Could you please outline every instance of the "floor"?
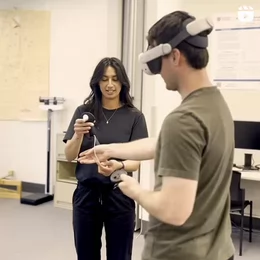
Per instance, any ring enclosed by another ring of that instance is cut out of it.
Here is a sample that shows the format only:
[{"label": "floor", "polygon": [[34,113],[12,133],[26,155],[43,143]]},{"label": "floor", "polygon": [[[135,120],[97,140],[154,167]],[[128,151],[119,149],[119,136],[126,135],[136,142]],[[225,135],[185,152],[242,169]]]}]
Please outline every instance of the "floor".
[{"label": "floor", "polygon": [[[22,205],[16,200],[0,199],[0,258],[4,260],[76,260],[76,257],[74,249],[71,225],[71,211],[52,207],[52,203],[44,204],[36,207],[24,205]],[[247,260],[259,260],[260,250],[260,233],[255,233],[253,239],[255,240],[250,245],[245,238],[244,249],[244,255],[241,257],[236,256],[236,259]],[[140,260],[140,257],[143,246],[143,239],[141,235],[134,240],[133,260]],[[104,249],[102,252],[102,260],[106,260]],[[237,233],[234,236],[235,243],[237,244]]]}]

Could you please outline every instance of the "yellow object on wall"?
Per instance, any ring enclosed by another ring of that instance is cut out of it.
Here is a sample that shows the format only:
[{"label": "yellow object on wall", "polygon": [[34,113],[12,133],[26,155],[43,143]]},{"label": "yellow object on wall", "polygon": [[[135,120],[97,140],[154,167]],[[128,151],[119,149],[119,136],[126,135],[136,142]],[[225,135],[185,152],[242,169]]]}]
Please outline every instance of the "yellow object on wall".
[{"label": "yellow object on wall", "polygon": [[46,113],[38,108],[39,104],[39,96],[49,96],[49,75],[50,53],[50,31],[51,15],[49,11],[4,10],[0,10],[0,120],[25,121],[46,121]]}]

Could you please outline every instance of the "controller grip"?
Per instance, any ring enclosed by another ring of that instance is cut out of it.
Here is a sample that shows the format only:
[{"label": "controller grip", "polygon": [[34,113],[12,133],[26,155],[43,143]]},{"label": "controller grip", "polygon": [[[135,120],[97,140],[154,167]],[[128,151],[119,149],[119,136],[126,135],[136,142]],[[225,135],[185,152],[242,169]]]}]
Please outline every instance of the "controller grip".
[{"label": "controller grip", "polygon": [[[94,115],[92,113],[88,112],[84,112],[82,115],[82,118],[87,122],[95,123],[96,120]],[[91,136],[95,135],[96,137],[96,128],[93,126],[89,132],[90,137]],[[97,144],[99,144],[98,140],[97,139]]]},{"label": "controller grip", "polygon": [[123,174],[127,174],[127,172],[125,170],[121,169],[122,170],[117,170],[113,172],[110,176],[110,178],[111,182],[116,183],[117,183],[121,181],[121,175]]},{"label": "controller grip", "polygon": [[88,112],[84,112],[82,115],[82,118],[85,119],[86,117],[86,121],[94,123],[96,121],[95,117],[92,113]]}]

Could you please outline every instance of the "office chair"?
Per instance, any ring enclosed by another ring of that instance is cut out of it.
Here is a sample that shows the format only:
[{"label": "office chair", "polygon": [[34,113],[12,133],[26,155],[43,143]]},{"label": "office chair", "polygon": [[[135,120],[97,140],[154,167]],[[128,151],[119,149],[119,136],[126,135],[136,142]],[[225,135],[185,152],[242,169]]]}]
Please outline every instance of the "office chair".
[{"label": "office chair", "polygon": [[245,208],[250,207],[249,224],[249,242],[252,242],[252,238],[253,218],[253,202],[248,200],[245,200],[245,189],[242,189],[240,183],[241,185],[241,172],[235,171],[233,171],[231,184],[230,188],[231,202],[231,213],[239,213],[241,217],[240,220],[240,237],[239,252],[239,256],[242,256],[243,246],[243,241],[244,221],[244,212]]}]

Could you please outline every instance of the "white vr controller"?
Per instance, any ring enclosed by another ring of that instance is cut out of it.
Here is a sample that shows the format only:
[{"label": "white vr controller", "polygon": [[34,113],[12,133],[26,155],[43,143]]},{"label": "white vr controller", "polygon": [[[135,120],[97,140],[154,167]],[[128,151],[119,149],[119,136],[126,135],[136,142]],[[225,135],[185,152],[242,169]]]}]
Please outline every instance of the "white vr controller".
[{"label": "white vr controller", "polygon": [[87,122],[89,118],[90,117],[86,114],[84,114],[83,117],[84,122]]}]

